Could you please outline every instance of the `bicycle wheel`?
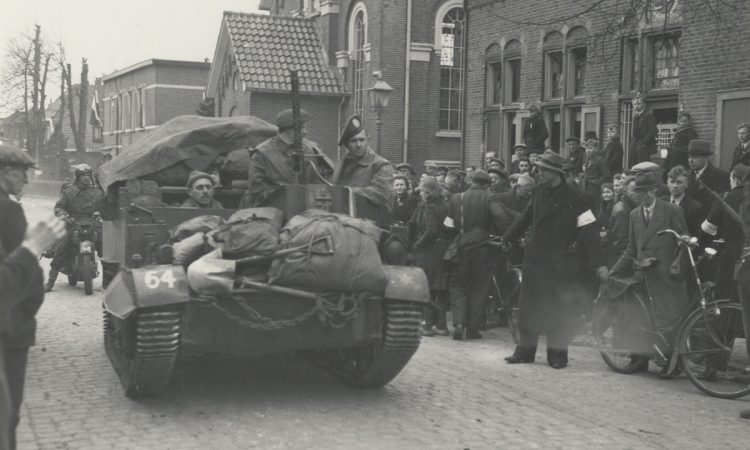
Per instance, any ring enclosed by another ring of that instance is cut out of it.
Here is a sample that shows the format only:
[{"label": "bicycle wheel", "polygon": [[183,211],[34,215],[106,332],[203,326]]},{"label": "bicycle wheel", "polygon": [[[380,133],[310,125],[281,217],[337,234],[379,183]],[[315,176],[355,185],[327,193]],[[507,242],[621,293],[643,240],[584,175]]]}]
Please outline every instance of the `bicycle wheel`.
[{"label": "bicycle wheel", "polygon": [[724,300],[709,304],[705,313],[700,309],[696,310],[687,320],[681,333],[679,342],[680,362],[687,376],[693,384],[706,394],[721,398],[735,398],[750,394],[750,359],[747,352],[747,344],[742,322],[742,310],[741,305]]},{"label": "bicycle wheel", "polygon": [[617,373],[626,374],[634,373],[640,370],[639,365],[631,364],[633,358],[643,353],[644,347],[637,338],[640,327],[636,317],[645,317],[645,313],[642,308],[642,304],[637,298],[610,300],[598,298],[593,310],[592,325],[592,332],[596,341],[598,349],[603,359],[608,366]]}]

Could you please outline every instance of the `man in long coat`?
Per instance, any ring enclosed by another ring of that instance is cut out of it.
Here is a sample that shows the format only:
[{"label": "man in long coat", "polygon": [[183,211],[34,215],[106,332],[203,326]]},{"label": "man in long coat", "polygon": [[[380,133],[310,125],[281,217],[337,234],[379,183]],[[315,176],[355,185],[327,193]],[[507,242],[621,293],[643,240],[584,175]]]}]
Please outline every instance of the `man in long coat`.
[{"label": "man in long coat", "polygon": [[632,165],[649,160],[651,156],[656,153],[657,149],[656,139],[658,132],[654,115],[646,110],[646,101],[639,92],[632,101],[633,109],[633,114],[632,133],[629,146],[629,164]]},{"label": "man in long coat", "polygon": [[547,337],[547,360],[549,365],[557,369],[564,368],[567,364],[568,344],[582,315],[583,294],[578,282],[580,271],[578,245],[582,246],[589,256],[589,262],[600,278],[606,278],[607,270],[604,264],[595,217],[582,191],[564,181],[563,157],[551,151],[546,151],[537,163],[542,181],[532,192],[531,202],[522,214],[504,234],[503,239],[506,243],[514,242],[531,226],[532,232],[525,249],[519,313],[521,340],[513,355],[506,358],[507,363],[534,363],[539,333],[545,333]]},{"label": "man in long coat", "polygon": [[714,202],[714,197],[706,188],[706,186],[718,194],[720,194],[730,191],[730,181],[729,173],[713,165],[709,159],[713,153],[711,141],[697,139],[690,142],[688,146],[688,162],[692,171],[689,178],[686,194],[701,204],[700,218],[702,220],[706,218]]},{"label": "man in long coat", "polygon": [[[682,252],[678,252],[678,242],[672,234],[657,235],[660,231],[671,229],[682,235],[688,232],[682,209],[678,206],[656,198],[657,177],[652,173],[636,174],[636,189],[639,199],[639,206],[633,209],[630,215],[629,240],[628,246],[610,272],[610,276],[621,276],[629,272],[634,264],[642,269],[649,295],[652,299],[657,330],[670,335],[689,301],[687,289],[687,268]],[[638,370],[647,370],[648,360],[644,357],[634,356],[630,364]]]}]

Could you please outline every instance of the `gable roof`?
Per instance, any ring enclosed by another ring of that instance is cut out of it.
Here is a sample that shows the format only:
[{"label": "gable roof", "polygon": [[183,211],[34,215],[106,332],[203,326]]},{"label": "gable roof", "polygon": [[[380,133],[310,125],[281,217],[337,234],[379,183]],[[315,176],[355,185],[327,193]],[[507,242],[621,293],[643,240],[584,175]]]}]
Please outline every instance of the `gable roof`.
[{"label": "gable roof", "polygon": [[[312,19],[267,15],[262,15],[225,11],[223,21],[242,80],[249,90],[281,91],[288,92],[290,88],[288,70],[294,68],[298,70],[301,92],[312,94],[343,95],[346,91],[344,85],[335,71],[330,68]],[[214,63],[218,62],[215,57]]]}]

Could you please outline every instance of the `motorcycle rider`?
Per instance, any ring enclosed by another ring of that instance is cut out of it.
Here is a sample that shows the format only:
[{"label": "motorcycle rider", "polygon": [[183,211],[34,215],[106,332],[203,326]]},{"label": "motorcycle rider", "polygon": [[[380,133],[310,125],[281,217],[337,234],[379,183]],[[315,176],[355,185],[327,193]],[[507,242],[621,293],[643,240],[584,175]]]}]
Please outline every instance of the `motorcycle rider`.
[{"label": "motorcycle rider", "polygon": [[[75,169],[75,182],[62,190],[61,195],[54,208],[55,215],[67,221],[69,230],[80,218],[90,218],[98,211],[105,196],[102,190],[97,185],[94,180],[92,168],[86,164],[80,164]],[[73,259],[78,250],[68,236],[56,249],[51,264],[48,280],[45,286],[45,291],[51,291],[55,283],[59,272],[67,266]],[[101,250],[100,232],[95,245],[98,254]]]}]

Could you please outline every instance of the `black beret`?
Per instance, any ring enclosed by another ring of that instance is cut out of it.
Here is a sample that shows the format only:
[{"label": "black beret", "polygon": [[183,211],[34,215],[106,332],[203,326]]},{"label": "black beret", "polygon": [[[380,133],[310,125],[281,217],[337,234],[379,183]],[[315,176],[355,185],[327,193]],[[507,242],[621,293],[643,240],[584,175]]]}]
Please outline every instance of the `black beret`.
[{"label": "black beret", "polygon": [[359,115],[352,115],[348,120],[341,134],[338,145],[345,145],[350,139],[358,134],[365,129],[363,121]]},{"label": "black beret", "polygon": [[[293,113],[292,109],[285,109],[278,114],[276,118],[276,126],[281,130],[290,128],[294,127]],[[309,114],[304,110],[300,110],[300,120],[302,124],[306,123],[309,119]]]}]

